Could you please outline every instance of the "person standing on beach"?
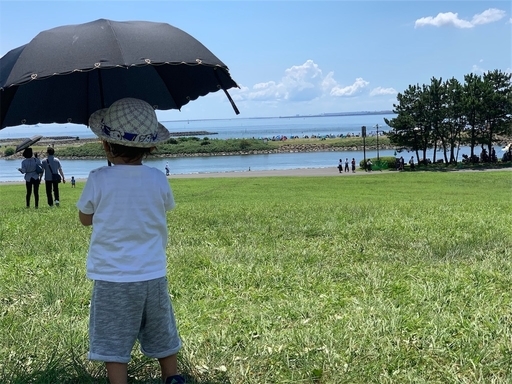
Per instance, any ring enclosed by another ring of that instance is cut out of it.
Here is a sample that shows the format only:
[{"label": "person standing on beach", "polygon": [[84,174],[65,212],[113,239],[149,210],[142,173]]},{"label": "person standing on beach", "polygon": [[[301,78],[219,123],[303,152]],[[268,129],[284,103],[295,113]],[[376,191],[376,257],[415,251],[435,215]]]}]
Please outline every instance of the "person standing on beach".
[{"label": "person standing on beach", "polygon": [[344,172],[349,172],[349,159],[347,158],[346,157],[345,162]]},{"label": "person standing on beach", "polygon": [[343,169],[343,163],[342,159],[339,159],[338,167],[339,173],[342,173]]},{"label": "person standing on beach", "polygon": [[40,180],[43,173],[38,173],[38,169],[41,169],[41,161],[37,157],[33,157],[33,151],[31,147],[24,149],[23,155],[24,159],[21,164],[21,168],[17,168],[24,176],[26,187],[26,207],[29,209],[32,191],[33,188],[34,194],[34,200],[35,208],[38,209],[39,199],[39,190]]},{"label": "person standing on beach", "polygon": [[351,163],[352,173],[355,173],[356,171],[356,163],[355,158],[352,158]]},{"label": "person standing on beach", "polygon": [[91,171],[77,204],[80,222],[85,226],[93,226],[87,259],[87,277],[94,281],[90,310],[89,335],[90,343],[88,359],[105,362],[109,382],[127,384],[127,370],[134,344],[138,339],[141,352],[148,357],[158,359],[163,382],[167,384],[182,384],[186,382],[177,370],[177,354],[182,345],[178,332],[168,289],[166,248],[168,239],[167,212],[174,208],[175,202],[167,177],[159,170],[142,164],[142,160],[170,137],[170,132],[157,121],[156,113],[148,103],[139,99],[125,98],[115,102],[108,108],[97,111],[89,118],[89,127],[101,140],[107,158],[114,166],[105,166]]},{"label": "person standing on beach", "polygon": [[[59,159],[54,156],[55,151],[53,147],[47,147],[47,158],[43,160],[42,164],[44,171],[44,175],[46,191],[48,205],[51,207],[55,204],[56,206],[60,206],[59,185],[60,181],[55,180],[53,175],[59,173],[61,177],[63,183],[65,183],[65,179],[63,171]],[[53,195],[51,194],[53,189]]]}]

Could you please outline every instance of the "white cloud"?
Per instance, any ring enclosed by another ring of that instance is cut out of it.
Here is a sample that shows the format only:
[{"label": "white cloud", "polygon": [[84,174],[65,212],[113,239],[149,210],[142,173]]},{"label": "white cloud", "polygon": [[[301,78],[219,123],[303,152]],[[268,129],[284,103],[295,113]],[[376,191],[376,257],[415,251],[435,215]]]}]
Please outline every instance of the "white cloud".
[{"label": "white cloud", "polygon": [[370,93],[370,96],[391,95],[397,94],[397,91],[393,88],[389,87],[391,88],[376,87],[378,88],[374,88]]},{"label": "white cloud", "polygon": [[312,60],[308,60],[303,64],[286,69],[283,77],[279,82],[273,81],[269,81],[255,84],[251,89],[244,87],[244,88],[233,92],[237,100],[272,101],[309,101],[322,96],[326,86],[330,81],[331,73],[326,77],[324,77],[320,68]]},{"label": "white cloud", "polygon": [[329,72],[324,78],[321,85],[324,93],[329,94],[331,90],[332,89],[338,85],[338,84],[334,78],[334,74],[333,72]]},{"label": "white cloud", "polygon": [[449,12],[441,13],[434,17],[430,16],[421,18],[415,21],[415,28],[427,26],[433,26],[437,27],[448,26],[453,26],[457,28],[472,28],[476,26],[490,23],[501,20],[506,15],[505,11],[494,8],[490,8],[479,14],[475,14],[470,21],[459,18],[458,13]]},{"label": "white cloud", "polygon": [[297,66],[293,66],[290,68],[285,70],[285,75],[282,79],[281,83],[286,90],[285,99],[299,101],[306,101],[314,99],[322,95],[322,83],[324,77],[320,68],[311,60],[307,60],[304,64]]},{"label": "white cloud", "polygon": [[356,94],[360,93],[369,83],[362,78],[357,78],[355,82],[351,85],[343,87],[337,86],[333,87],[330,92],[331,97],[332,96],[353,96]]},{"label": "white cloud", "polygon": [[286,93],[282,84],[279,84],[273,81],[270,81],[265,83],[259,83],[253,86],[252,90],[248,90],[247,98],[251,100],[262,100],[262,101],[270,99],[275,100],[283,99],[285,94]]},{"label": "white cloud", "polygon": [[[323,73],[322,69],[312,60],[308,60],[301,65],[295,65],[285,70],[282,78],[278,81],[272,80],[255,84],[251,87],[243,86],[239,89],[232,89],[230,92],[234,100],[238,102],[248,101],[255,102],[264,103],[268,106],[276,106],[281,103],[309,103],[317,101],[321,99],[325,102],[335,102],[342,97],[353,97],[362,93],[367,89],[369,82],[360,77],[356,78],[352,84],[344,85],[340,84],[334,77],[334,72]],[[396,91],[392,88],[386,88],[378,87],[373,90],[372,96],[396,94]]]},{"label": "white cloud", "polygon": [[474,25],[481,25],[490,23],[498,21],[505,17],[506,13],[505,11],[493,8],[491,8],[479,14],[474,15],[471,22]]},{"label": "white cloud", "polygon": [[486,70],[481,67],[475,64],[472,67],[471,72],[475,74],[481,73],[481,74],[485,72],[485,71]]},{"label": "white cloud", "polygon": [[422,27],[430,25],[438,27],[448,25],[452,25],[458,28],[471,28],[474,26],[470,22],[463,20],[459,19],[457,13],[448,12],[446,13],[440,13],[435,17],[430,16],[421,18],[415,21],[415,28]]}]

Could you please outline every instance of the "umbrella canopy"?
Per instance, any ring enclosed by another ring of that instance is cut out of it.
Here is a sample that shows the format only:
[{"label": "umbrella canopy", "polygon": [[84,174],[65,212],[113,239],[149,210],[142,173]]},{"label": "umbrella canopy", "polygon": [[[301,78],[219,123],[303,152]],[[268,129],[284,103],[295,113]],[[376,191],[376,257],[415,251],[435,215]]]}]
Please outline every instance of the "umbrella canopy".
[{"label": "umbrella canopy", "polygon": [[30,138],[25,139],[23,142],[16,147],[15,153],[17,153],[31,146],[39,141],[40,141],[43,136],[39,135],[35,135]]},{"label": "umbrella canopy", "polygon": [[187,33],[166,23],[139,21],[119,22],[103,19],[83,24],[62,26],[41,32],[29,43],[10,51],[0,59],[0,129],[23,124],[50,123],[73,123],[87,125],[90,115],[97,110],[108,107],[117,100],[127,97],[142,99],[160,110],[179,109],[191,100],[222,89],[233,106],[236,114],[240,113],[226,90],[239,85],[231,78],[227,66],[202,44]]}]

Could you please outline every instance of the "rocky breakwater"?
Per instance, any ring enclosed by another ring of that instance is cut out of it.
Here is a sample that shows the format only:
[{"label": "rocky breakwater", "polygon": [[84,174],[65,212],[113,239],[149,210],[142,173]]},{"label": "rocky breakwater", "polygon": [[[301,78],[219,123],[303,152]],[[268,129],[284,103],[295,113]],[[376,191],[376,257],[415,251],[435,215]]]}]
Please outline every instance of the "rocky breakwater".
[{"label": "rocky breakwater", "polygon": [[[362,146],[341,147],[324,144],[288,144],[277,148],[262,150],[245,150],[230,152],[195,153],[164,154],[157,155],[157,157],[189,157],[212,156],[248,155],[268,154],[285,153],[296,153],[319,152],[336,152],[359,151],[363,150]],[[376,149],[376,146],[367,146],[365,150],[371,150]],[[379,149],[390,149],[386,146],[380,146]]]}]

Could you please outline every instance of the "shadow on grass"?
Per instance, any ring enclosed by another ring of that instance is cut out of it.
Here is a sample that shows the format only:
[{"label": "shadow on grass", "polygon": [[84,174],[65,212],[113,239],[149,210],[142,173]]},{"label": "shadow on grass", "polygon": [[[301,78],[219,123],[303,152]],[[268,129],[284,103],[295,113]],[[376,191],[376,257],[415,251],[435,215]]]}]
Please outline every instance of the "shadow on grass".
[{"label": "shadow on grass", "polygon": [[[87,372],[73,374],[67,369],[55,367],[49,367],[48,369],[39,371],[11,373],[10,374],[0,378],[3,383],[20,384],[57,384],[109,384],[106,374],[98,372],[98,374]],[[220,373],[213,376],[215,377],[209,377],[197,379],[190,375],[183,373],[185,379],[187,384],[232,384],[226,373]],[[129,375],[128,384],[163,384],[159,378],[137,378]]]},{"label": "shadow on grass", "polygon": [[[39,363],[40,367],[30,364],[29,368],[21,360],[15,369],[0,370],[0,382],[14,384],[109,384],[103,363],[87,361],[73,355],[70,360],[69,356],[59,356],[55,352],[48,361]],[[131,362],[128,367],[128,384],[162,384],[161,378],[155,376],[155,359],[143,358]],[[181,359],[179,364],[187,384],[232,384],[226,372],[198,373],[188,362]]]},{"label": "shadow on grass", "polygon": [[404,172],[413,172],[417,171],[428,172],[445,172],[466,171],[464,170],[473,171],[481,171],[492,170],[507,169],[512,168],[512,162],[507,162],[503,163],[501,162],[499,163],[484,163],[468,164],[464,163],[450,164],[438,164],[420,165],[415,167],[417,168],[413,171],[408,168],[410,167],[405,167]]}]

